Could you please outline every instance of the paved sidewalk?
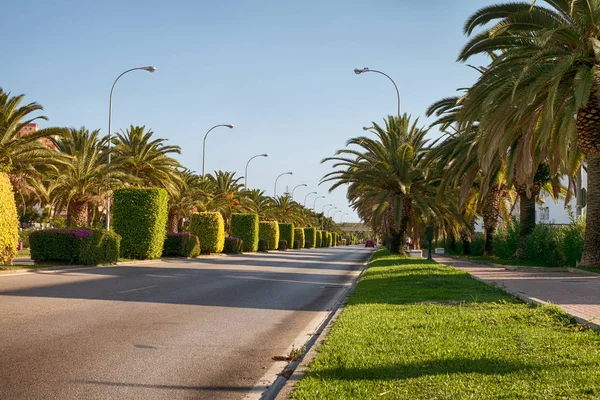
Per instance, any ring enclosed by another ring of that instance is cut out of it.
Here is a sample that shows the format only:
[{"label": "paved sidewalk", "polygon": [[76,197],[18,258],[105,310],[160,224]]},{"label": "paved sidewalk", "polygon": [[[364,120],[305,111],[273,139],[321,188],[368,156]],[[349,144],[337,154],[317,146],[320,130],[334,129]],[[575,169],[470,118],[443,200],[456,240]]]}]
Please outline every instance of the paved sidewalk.
[{"label": "paved sidewalk", "polygon": [[586,274],[582,272],[566,272],[562,271],[525,269],[513,270],[478,264],[467,261],[441,256],[435,256],[436,261],[447,265],[451,265],[467,272],[477,279],[487,283],[495,283],[510,293],[527,301],[544,304],[548,302],[558,305],[566,312],[577,319],[579,323],[587,324],[600,330],[600,275]]}]

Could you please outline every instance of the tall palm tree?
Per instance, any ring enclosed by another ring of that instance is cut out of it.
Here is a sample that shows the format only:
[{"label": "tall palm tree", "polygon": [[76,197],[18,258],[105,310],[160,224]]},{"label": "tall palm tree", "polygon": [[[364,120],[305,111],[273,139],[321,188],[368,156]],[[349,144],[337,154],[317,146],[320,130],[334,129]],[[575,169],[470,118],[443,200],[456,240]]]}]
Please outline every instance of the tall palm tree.
[{"label": "tall palm tree", "polygon": [[225,226],[228,231],[229,228],[231,215],[233,212],[242,210],[241,201],[241,192],[244,187],[243,183],[241,183],[242,177],[235,177],[235,172],[224,171],[218,170],[213,174],[209,174],[204,178],[211,184],[212,196],[206,206],[208,210],[221,212],[225,221]]},{"label": "tall palm tree", "polygon": [[[499,4],[482,8],[473,14],[465,23],[465,32],[470,36],[477,27],[484,27],[466,44],[458,59],[464,62],[474,55],[495,53],[496,57],[469,92],[465,102],[469,121],[479,119],[481,128],[486,134],[482,145],[488,149],[484,160],[489,161],[495,152],[510,148],[518,138],[522,141],[517,151],[532,158],[544,159],[543,154],[555,154],[568,163],[577,158],[578,149],[584,154],[588,167],[588,204],[582,264],[586,266],[600,266],[600,134],[600,106],[598,92],[599,85],[600,45],[598,23],[600,16],[600,3],[596,1],[545,0],[544,7],[530,2]],[[527,162],[527,157],[523,156],[518,170],[527,177],[529,187],[533,186],[538,166]],[[559,168],[557,161],[549,163],[551,177],[555,175]]]},{"label": "tall palm tree", "polygon": [[257,189],[253,189],[249,190],[243,190],[241,194],[241,203],[244,211],[257,214],[262,219],[266,218],[266,216],[273,203],[273,199],[265,194],[265,191]]},{"label": "tall palm tree", "polygon": [[206,190],[206,186],[203,182],[201,177],[188,169],[178,172],[182,178],[175,181],[179,189],[170,197],[167,227],[169,233],[179,232],[181,219],[195,212],[205,210],[205,205],[208,199],[209,195]]}]

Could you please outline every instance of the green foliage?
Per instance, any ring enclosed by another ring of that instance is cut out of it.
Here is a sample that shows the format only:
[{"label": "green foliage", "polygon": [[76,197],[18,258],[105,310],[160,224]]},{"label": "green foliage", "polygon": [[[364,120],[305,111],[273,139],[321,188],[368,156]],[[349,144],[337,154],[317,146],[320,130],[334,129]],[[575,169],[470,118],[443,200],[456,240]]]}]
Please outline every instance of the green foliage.
[{"label": "green foliage", "polygon": [[259,218],[257,214],[249,214],[233,213],[231,216],[231,236],[239,238],[243,240],[243,252],[255,252],[258,250],[259,234]]},{"label": "green foliage", "polygon": [[333,236],[332,232],[327,232],[326,245],[325,247],[332,247],[333,243]]},{"label": "green foliage", "polygon": [[315,247],[320,248],[318,247],[322,247],[322,231],[320,230],[316,230],[315,243]]},{"label": "green foliage", "polygon": [[314,227],[306,227],[308,228],[304,228],[304,231],[306,246],[304,247],[309,248],[313,248],[315,247],[316,233],[316,228]]},{"label": "green foliage", "polygon": [[289,246],[293,246],[295,238],[294,237],[295,228],[293,223],[279,223],[280,241],[286,241],[288,245]]},{"label": "green foliage", "polygon": [[225,241],[224,222],[222,215],[218,212],[203,212],[192,214],[190,220],[190,232],[198,237],[201,245],[201,250],[202,254],[219,253],[223,251]]},{"label": "green foliage", "polygon": [[50,224],[53,228],[62,229],[67,227],[67,222],[66,218],[62,217],[55,217],[50,220]]},{"label": "green foliage", "polygon": [[532,232],[527,238],[525,244],[525,252],[529,259],[540,262],[546,265],[555,267],[563,265],[562,242],[563,236],[562,231],[560,228],[544,224],[537,224]]},{"label": "green foliage", "polygon": [[121,256],[125,258],[138,259],[155,259],[160,258],[164,246],[169,199],[166,190],[159,188],[121,188],[114,191],[113,226],[114,231],[122,237],[121,248]]},{"label": "green foliage", "polygon": [[283,251],[287,250],[288,248],[288,242],[285,240],[280,240],[278,246],[278,250]]},{"label": "green foliage", "polygon": [[485,248],[485,238],[483,234],[478,232],[476,232],[473,236],[471,242],[471,256],[482,256],[484,252]]},{"label": "green foliage", "polygon": [[0,173],[0,264],[11,264],[16,255],[17,248],[19,240],[19,235],[18,228],[19,224],[14,197],[10,181],[6,173]]},{"label": "green foliage", "polygon": [[47,230],[38,230],[30,234],[31,257],[36,263],[48,261],[54,261],[72,264],[94,265],[101,264],[113,263],[118,260],[120,243],[121,239],[119,235],[113,232],[102,230],[70,229],[51,229]]},{"label": "green foliage", "polygon": [[513,220],[499,227],[493,239],[493,244],[494,254],[498,257],[504,259],[508,259],[512,258],[516,251],[518,246],[520,229],[518,220],[514,217]]},{"label": "green foliage", "polygon": [[243,243],[242,239],[238,238],[230,237],[226,237],[225,240],[224,248],[223,252],[227,254],[241,254],[243,251]]},{"label": "green foliage", "polygon": [[295,237],[294,243],[294,247],[295,249],[299,249],[304,248],[305,244],[305,233],[303,228],[294,228],[294,239]]},{"label": "green foliage", "polygon": [[28,228],[26,229],[20,229],[19,232],[19,242],[23,242],[23,248],[28,248],[30,247],[30,243],[29,238],[30,234],[36,230],[35,228]]},{"label": "green foliage", "polygon": [[197,257],[200,253],[200,244],[197,236],[189,233],[170,233],[166,235],[162,256],[191,257]]},{"label": "green foliage", "polygon": [[266,252],[269,250],[268,245],[268,241],[263,239],[259,239],[258,246],[258,251],[262,252]]},{"label": "green foliage", "polygon": [[583,250],[585,226],[585,217],[573,221],[570,225],[563,227],[563,239],[562,241],[564,263],[568,266],[575,267],[577,262],[581,261]]},{"label": "green foliage", "polygon": [[279,237],[280,235],[278,222],[274,221],[261,221],[259,224],[259,239],[267,241],[267,246],[268,250],[273,250],[277,249],[279,242]]}]

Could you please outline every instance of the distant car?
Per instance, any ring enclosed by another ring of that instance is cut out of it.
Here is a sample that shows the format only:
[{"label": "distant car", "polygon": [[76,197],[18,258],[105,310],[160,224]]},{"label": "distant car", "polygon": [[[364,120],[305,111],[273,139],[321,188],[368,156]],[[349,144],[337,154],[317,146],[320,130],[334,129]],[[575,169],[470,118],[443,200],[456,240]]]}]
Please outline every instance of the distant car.
[{"label": "distant car", "polygon": [[367,239],[365,242],[365,247],[373,247],[373,248],[375,247],[375,243],[374,240],[370,239]]}]

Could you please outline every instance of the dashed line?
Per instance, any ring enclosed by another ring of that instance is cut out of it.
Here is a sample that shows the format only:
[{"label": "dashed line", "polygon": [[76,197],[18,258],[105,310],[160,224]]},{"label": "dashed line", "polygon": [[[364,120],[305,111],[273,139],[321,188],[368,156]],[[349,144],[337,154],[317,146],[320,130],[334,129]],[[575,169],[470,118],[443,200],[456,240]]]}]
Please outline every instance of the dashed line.
[{"label": "dashed line", "polygon": [[133,289],[117,292],[117,294],[122,294],[137,291],[148,289],[160,286],[158,285],[150,285],[152,286],[148,286],[140,288]]}]

